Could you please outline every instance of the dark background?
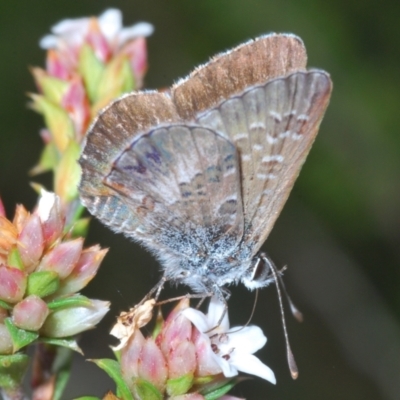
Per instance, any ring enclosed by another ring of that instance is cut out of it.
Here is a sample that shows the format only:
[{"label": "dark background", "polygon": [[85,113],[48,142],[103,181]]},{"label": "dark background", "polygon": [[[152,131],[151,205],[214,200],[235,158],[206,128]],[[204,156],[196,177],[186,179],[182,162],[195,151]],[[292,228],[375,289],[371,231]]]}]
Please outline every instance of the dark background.
[{"label": "dark background", "polygon": [[[42,118],[26,108],[26,92],[36,90],[27,66],[43,66],[45,53],[38,48],[38,40],[58,21],[65,18],[98,14],[108,7],[118,7],[123,11],[125,26],[143,20],[153,23],[156,30],[148,42],[150,66],[146,81],[146,88],[166,87],[214,54],[258,35],[270,32],[293,32],[303,39],[308,50],[310,66],[324,69],[331,74],[334,84],[333,96],[317,140],[285,208],[265,246],[278,266],[288,265],[285,279],[290,294],[305,315],[304,324],[298,324],[288,315],[287,320],[292,346],[300,371],[299,379],[292,382],[287,368],[282,330],[274,287],[262,290],[253,323],[262,327],[269,341],[258,355],[277,375],[277,386],[255,378],[236,387],[235,394],[250,399],[367,400],[400,399],[400,206],[400,148],[399,119],[400,112],[399,33],[400,2],[396,0],[383,2],[351,0],[179,0],[113,1],[20,0],[0,2],[0,192],[11,217],[16,203],[24,203],[29,209],[35,205],[36,196],[29,186],[28,170],[37,162],[42,146],[38,133],[43,124]],[[98,329],[84,334],[81,343],[88,358],[110,357],[108,332],[116,314],[139,300],[159,278],[157,263],[142,249],[119,235],[114,235],[94,220],[87,242],[100,244],[111,249],[96,278],[84,292],[88,296],[112,301],[114,307]],[[83,394],[102,395],[112,384],[101,370],[77,357],[65,400]],[[244,324],[250,312],[254,296],[242,288],[234,288],[229,310],[232,324]]]}]

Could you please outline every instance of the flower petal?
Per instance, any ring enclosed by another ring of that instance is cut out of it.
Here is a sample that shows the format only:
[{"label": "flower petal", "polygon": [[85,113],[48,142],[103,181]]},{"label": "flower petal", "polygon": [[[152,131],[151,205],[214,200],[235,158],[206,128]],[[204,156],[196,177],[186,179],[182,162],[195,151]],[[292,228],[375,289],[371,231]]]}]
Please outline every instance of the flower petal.
[{"label": "flower petal", "polygon": [[196,351],[197,360],[198,366],[197,364],[196,376],[204,376],[217,375],[223,371],[219,365],[219,357],[212,351],[210,339],[207,335],[194,330],[192,341],[194,342]]},{"label": "flower petal", "polygon": [[181,311],[182,315],[183,315],[197,328],[199,332],[206,332],[209,328],[208,320],[206,316],[200,311],[192,308],[188,308]]},{"label": "flower petal", "polygon": [[152,24],[145,22],[140,22],[133,25],[133,26],[122,29],[118,36],[118,42],[119,46],[123,45],[125,43],[129,40],[140,37],[145,37],[149,36],[154,32],[154,28]]},{"label": "flower petal", "polygon": [[227,332],[229,339],[228,347],[233,348],[240,348],[240,351],[247,353],[252,354],[262,348],[266,343],[267,339],[260,328],[256,326],[248,326],[246,327],[234,327],[230,329],[233,333]]},{"label": "flower petal", "polygon": [[261,362],[258,358],[253,355],[240,351],[235,350],[230,356],[230,364],[236,368],[240,371],[253,375],[258,376],[276,385],[276,379],[274,374],[272,370],[267,366]]},{"label": "flower petal", "polygon": [[[226,332],[229,328],[229,319],[227,310],[225,304],[218,300],[217,296],[213,296],[210,300],[207,316],[208,321],[210,330],[218,325],[216,332]],[[224,314],[222,321],[219,324],[220,318]]]},{"label": "flower petal", "polygon": [[121,29],[122,27],[122,14],[120,10],[115,8],[111,8],[106,10],[98,17],[98,21],[101,31],[108,41],[112,41]]}]

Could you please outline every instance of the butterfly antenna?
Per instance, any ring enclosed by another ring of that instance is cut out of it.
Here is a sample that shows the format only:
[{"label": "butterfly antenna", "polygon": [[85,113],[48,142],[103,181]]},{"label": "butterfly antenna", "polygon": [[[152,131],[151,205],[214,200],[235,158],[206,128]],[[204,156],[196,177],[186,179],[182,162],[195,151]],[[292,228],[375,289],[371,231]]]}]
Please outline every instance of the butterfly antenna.
[{"label": "butterfly antenna", "polygon": [[[288,336],[283,306],[281,290],[279,284],[281,281],[279,278],[279,274],[275,266],[271,263],[269,263],[271,266],[271,271],[273,275],[274,280],[277,291],[280,309],[281,317],[286,345],[287,359],[290,372],[293,379],[297,379],[298,375],[298,369],[291,349]],[[268,262],[268,259],[264,256],[261,257],[266,261],[264,262]]]},{"label": "butterfly antenna", "polygon": [[[299,322],[303,322],[303,315],[300,310],[296,307],[294,303],[290,297],[288,293],[285,285],[280,273],[276,273],[278,278],[284,294],[289,304],[291,311],[291,312],[295,319]],[[282,271],[287,268],[285,267],[279,272],[283,272]]]}]

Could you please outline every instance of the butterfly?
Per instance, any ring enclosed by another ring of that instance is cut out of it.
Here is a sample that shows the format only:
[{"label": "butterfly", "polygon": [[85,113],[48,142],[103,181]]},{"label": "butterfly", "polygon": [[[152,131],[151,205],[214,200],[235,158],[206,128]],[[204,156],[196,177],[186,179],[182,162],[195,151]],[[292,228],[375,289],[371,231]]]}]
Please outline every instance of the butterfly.
[{"label": "butterfly", "polygon": [[241,282],[249,289],[264,287],[272,281],[272,261],[260,251],[286,201],[316,136],[321,121],[330,99],[332,84],[328,73],[320,70],[306,70],[306,51],[300,38],[290,34],[270,34],[245,43],[229,51],[218,55],[164,92],[150,91],[130,93],[116,100],[100,113],[88,131],[80,159],[82,177],[79,190],[82,201],[89,211],[116,232],[121,232],[148,248],[160,260],[164,280],[188,285],[193,291],[200,294],[211,293],[223,299],[227,296],[226,286]]}]

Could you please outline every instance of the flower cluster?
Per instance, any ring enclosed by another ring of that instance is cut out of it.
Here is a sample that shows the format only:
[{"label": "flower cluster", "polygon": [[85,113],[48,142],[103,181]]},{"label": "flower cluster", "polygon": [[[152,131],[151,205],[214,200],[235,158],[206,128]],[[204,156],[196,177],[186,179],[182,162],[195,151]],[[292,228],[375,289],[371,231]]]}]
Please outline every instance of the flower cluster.
[{"label": "flower cluster", "polygon": [[70,232],[64,232],[64,217],[61,212],[59,198],[51,193],[43,192],[35,211],[31,214],[22,206],[17,206],[13,222],[5,217],[4,207],[0,206],[0,355],[13,354],[27,345],[40,338],[62,338],[74,335],[95,326],[103,317],[110,307],[108,302],[89,299],[77,293],[94,277],[107,251],[96,245],[83,250],[83,238],[72,238]]},{"label": "flower cluster", "polygon": [[120,365],[113,371],[109,360],[98,360],[97,364],[113,376],[121,393],[126,392],[135,399],[169,399],[174,400],[237,399],[226,394],[238,381],[236,377],[240,371],[259,376],[275,384],[275,376],[271,370],[252,354],[265,345],[266,339],[260,328],[255,326],[230,328],[227,313],[217,328],[218,320],[224,311],[224,305],[215,298],[211,298],[207,316],[198,310],[189,307],[189,299],[182,299],[165,320],[159,315],[152,336],[145,338],[139,329],[134,329],[133,333],[120,355]]},{"label": "flower cluster", "polygon": [[109,9],[98,17],[73,19],[61,21],[52,28],[52,34],[44,37],[40,43],[41,47],[47,50],[46,70],[36,67],[31,69],[40,94],[31,94],[32,108],[44,116],[46,128],[42,130],[41,135],[45,143],[45,147],[38,165],[31,172],[38,173],[50,170],[55,171],[54,189],[63,203],[73,201],[77,196],[76,189],[80,175],[79,168],[76,162],[80,152],[80,144],[89,125],[99,110],[121,94],[140,88],[147,68],[147,54],[145,37],[151,34],[153,29],[150,24],[142,22],[128,28],[122,28],[122,15],[119,10]]}]

